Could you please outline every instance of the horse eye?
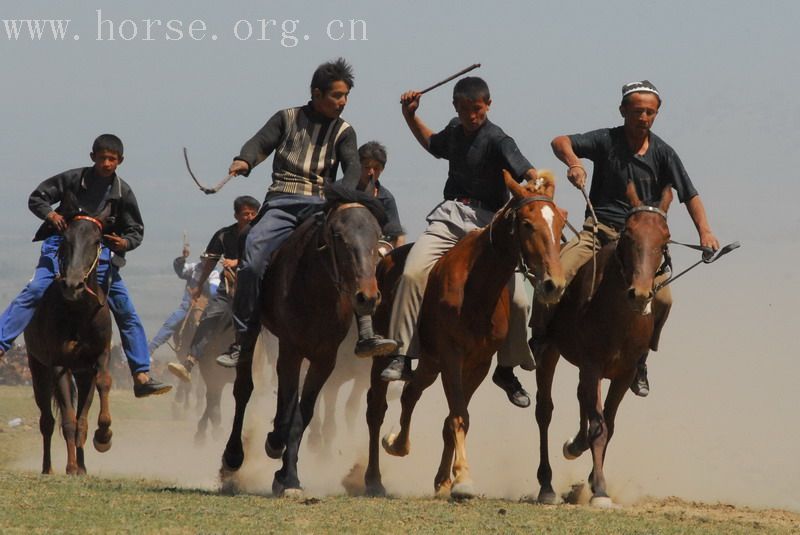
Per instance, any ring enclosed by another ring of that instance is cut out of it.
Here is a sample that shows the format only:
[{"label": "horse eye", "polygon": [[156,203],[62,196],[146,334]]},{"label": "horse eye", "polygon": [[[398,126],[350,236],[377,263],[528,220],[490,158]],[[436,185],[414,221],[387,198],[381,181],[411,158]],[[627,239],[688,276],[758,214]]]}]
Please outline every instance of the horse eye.
[{"label": "horse eye", "polygon": [[527,229],[531,230],[532,231],[534,230],[534,226],[533,223],[527,220],[523,219],[522,221],[522,225]]}]

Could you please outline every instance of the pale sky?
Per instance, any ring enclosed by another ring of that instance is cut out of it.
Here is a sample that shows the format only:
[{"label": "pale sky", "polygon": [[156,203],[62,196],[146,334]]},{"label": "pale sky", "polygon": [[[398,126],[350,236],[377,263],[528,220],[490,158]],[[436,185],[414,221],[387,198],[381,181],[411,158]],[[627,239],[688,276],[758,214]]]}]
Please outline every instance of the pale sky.
[{"label": "pale sky", "polygon": [[[232,222],[232,198],[246,193],[262,199],[270,180],[271,159],[246,178],[233,180],[215,197],[198,192],[185,171],[180,148],[188,146],[195,174],[210,184],[221,179],[240,147],[276,110],[306,103],[312,70],[321,62],[342,56],[354,65],[356,80],[344,117],[355,127],[360,143],[376,138],[388,146],[389,160],[383,181],[396,194],[403,222],[412,240],[424,227],[424,215],[440,200],[448,166],[424,153],[408,131],[400,115],[399,96],[406,89],[421,89],[471,64],[483,63],[473,74],[486,78],[493,94],[490,118],[512,136],[535,167],[555,169],[559,180],[556,201],[570,210],[573,224],[581,221],[583,198],[565,179],[565,169],[548,148],[553,136],[621,124],[617,109],[622,83],[647,78],[659,88],[664,102],[653,130],[677,150],[705,203],[711,225],[722,244],[740,239],[744,247],[712,266],[701,266],[673,286],[676,305],[651,369],[657,381],[650,399],[625,402],[641,411],[679,408],[671,417],[713,419],[723,436],[702,431],[696,440],[723,440],[707,462],[724,468],[726,453],[752,447],[786,464],[745,467],[790,489],[800,478],[800,463],[795,456],[799,421],[791,394],[800,371],[795,340],[798,300],[799,184],[793,149],[798,141],[800,78],[796,33],[800,4],[790,1],[751,3],[679,1],[535,2],[526,1],[328,2],[135,2],[0,2],[0,64],[2,71],[0,238],[0,296],[5,306],[26,281],[37,259],[38,247],[28,242],[39,222],[27,209],[27,196],[39,182],[63,170],[88,165],[91,142],[99,133],[114,132],[125,142],[126,160],[118,172],[133,186],[147,226],[143,245],[131,254],[123,273],[151,336],[180,299],[182,287],[169,267],[187,229],[196,255],[216,228]],[[440,130],[453,115],[450,84],[424,96],[419,114],[433,130]],[[6,20],[70,19],[63,42],[54,40],[48,27],[41,40],[32,40],[25,26],[17,39],[9,38]],[[669,213],[673,239],[695,243],[698,238],[684,207],[675,203]],[[356,40],[336,40],[352,19],[358,20]],[[677,268],[696,260],[694,255],[674,250]],[[800,510],[797,493],[772,501]],[[262,40],[260,19],[275,20]],[[734,442],[742,433],[760,438],[744,444]],[[188,28],[194,19],[197,30],[193,41]],[[98,10],[103,21],[98,41]],[[758,430],[747,433],[753,419]],[[246,40],[248,22],[254,34]],[[533,375],[523,381],[533,388]]]}]

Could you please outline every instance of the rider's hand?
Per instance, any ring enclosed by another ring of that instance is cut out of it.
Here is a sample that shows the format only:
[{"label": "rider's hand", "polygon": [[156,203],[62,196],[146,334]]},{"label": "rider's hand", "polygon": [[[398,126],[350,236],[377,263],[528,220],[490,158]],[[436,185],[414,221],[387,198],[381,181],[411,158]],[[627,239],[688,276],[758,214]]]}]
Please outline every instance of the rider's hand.
[{"label": "rider's hand", "polygon": [[700,245],[711,249],[714,251],[716,251],[721,247],[717,239],[714,235],[712,231],[708,230],[700,233]]},{"label": "rider's hand", "polygon": [[417,91],[407,91],[401,95],[401,102],[403,115],[408,117],[413,116],[418,108],[420,103],[421,93]]},{"label": "rider's hand", "polygon": [[229,175],[236,176],[245,173],[249,172],[250,168],[248,163],[242,160],[234,160],[230,166],[228,171]]},{"label": "rider's hand", "polygon": [[62,232],[66,230],[67,226],[67,222],[61,215],[54,211],[51,211],[46,217],[46,221],[52,225],[58,232]]},{"label": "rider's hand", "polygon": [[579,165],[573,165],[568,169],[567,174],[568,179],[576,188],[581,189],[585,186],[587,177],[585,169]]},{"label": "rider's hand", "polygon": [[114,233],[110,234],[106,234],[103,236],[104,240],[109,248],[116,253],[120,253],[124,252],[128,250],[128,242],[126,238],[121,237]]},{"label": "rider's hand", "polygon": [[224,258],[222,262],[223,266],[223,268],[235,270],[238,264],[238,259],[232,259]]}]

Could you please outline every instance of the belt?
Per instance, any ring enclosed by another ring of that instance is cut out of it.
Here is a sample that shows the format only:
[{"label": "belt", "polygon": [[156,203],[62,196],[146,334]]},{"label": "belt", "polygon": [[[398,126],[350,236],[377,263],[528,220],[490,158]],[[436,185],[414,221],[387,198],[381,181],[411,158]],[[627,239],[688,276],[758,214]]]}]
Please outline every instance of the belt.
[{"label": "belt", "polygon": [[474,208],[480,208],[495,212],[495,210],[486,203],[482,201],[473,198],[467,197],[452,197],[454,198],[448,199]]}]

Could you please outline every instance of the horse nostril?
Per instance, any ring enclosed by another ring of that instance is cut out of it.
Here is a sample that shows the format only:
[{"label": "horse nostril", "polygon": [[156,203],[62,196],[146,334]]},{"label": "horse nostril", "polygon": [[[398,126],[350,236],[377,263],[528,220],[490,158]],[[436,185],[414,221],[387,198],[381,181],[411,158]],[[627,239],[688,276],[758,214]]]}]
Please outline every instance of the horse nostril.
[{"label": "horse nostril", "polygon": [[356,300],[359,305],[363,305],[367,302],[367,298],[364,292],[360,291],[356,293]]},{"label": "horse nostril", "polygon": [[556,286],[554,282],[550,279],[546,279],[543,284],[544,290],[547,294],[552,293],[556,291]]},{"label": "horse nostril", "polygon": [[632,301],[636,299],[636,293],[634,288],[629,288],[628,292],[627,293],[627,298]]}]

